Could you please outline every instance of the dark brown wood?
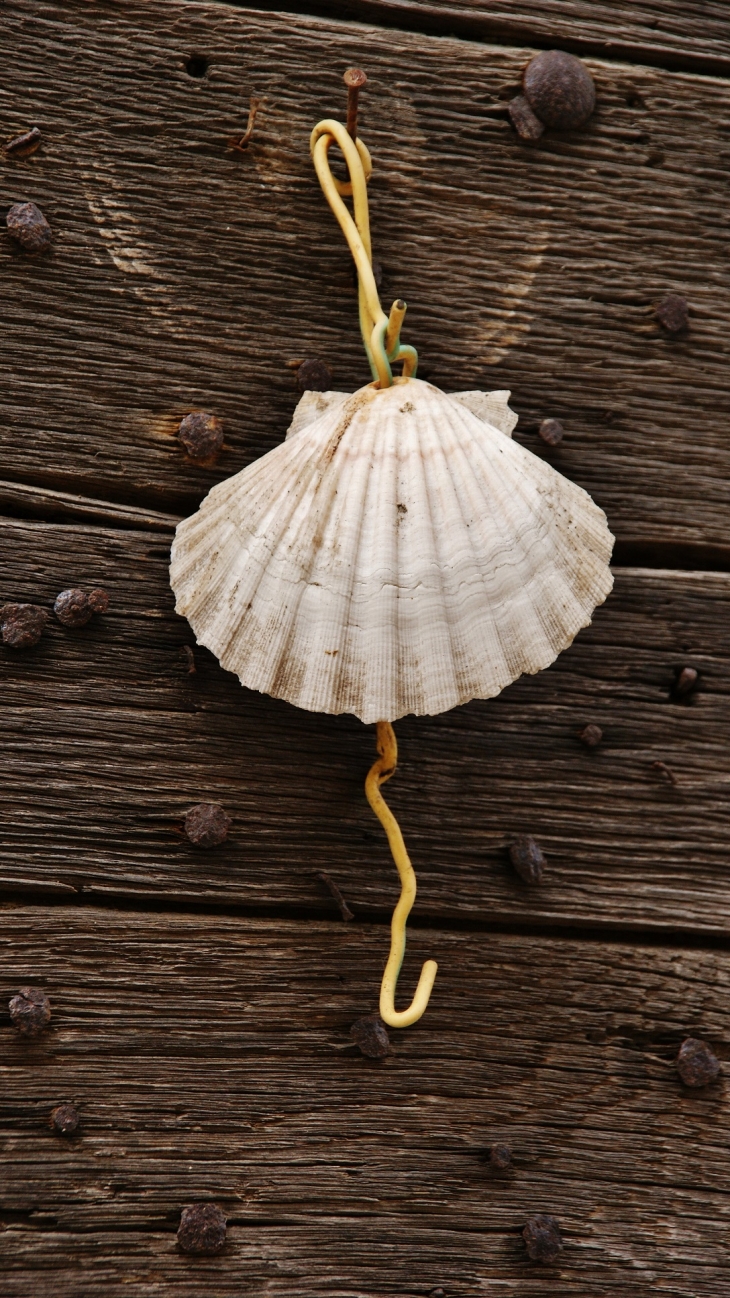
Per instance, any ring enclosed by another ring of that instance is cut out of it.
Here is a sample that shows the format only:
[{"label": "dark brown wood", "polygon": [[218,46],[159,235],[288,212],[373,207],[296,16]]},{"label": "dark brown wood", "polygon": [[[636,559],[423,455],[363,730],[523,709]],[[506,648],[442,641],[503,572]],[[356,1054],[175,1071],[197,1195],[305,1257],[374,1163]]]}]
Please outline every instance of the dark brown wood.
[{"label": "dark brown wood", "polygon": [[[387,913],[398,888],[385,840],[364,798],[363,780],[374,755],[374,730],[353,718],[308,714],[245,689],[204,650],[194,648],[194,674],[184,646],[195,646],[189,625],[175,614],[167,573],[169,542],[162,536],[84,527],[5,522],[0,528],[0,601],[51,604],[62,588],[104,586],[111,597],[109,613],[72,632],[53,620],[39,646],[24,653],[1,647],[3,717],[0,887],[62,887],[93,895],[193,898],[244,905],[297,905],[321,911],[326,902],[315,871],[331,873],[355,911]],[[615,591],[575,643],[547,672],[519,681],[495,700],[473,703],[437,718],[408,718],[397,725],[401,765],[386,794],[400,820],[420,878],[416,917],[451,916],[515,923],[551,922],[727,931],[730,921],[727,890],[730,675],[727,629],[730,612],[730,575],[617,570]],[[184,812],[200,801],[220,801],[235,820],[226,844],[206,852],[192,847],[181,830]],[[536,836],[549,860],[543,886],[530,889],[512,872],[505,847],[524,832]],[[697,690],[679,702],[670,698],[677,672],[687,664],[700,671]],[[589,751],[577,736],[592,721],[605,731],[600,747]],[[659,761],[676,775],[676,788],[655,765]]]},{"label": "dark brown wood", "polygon": [[[590,53],[644,64],[689,69],[726,76],[730,70],[730,22],[726,5],[698,0],[640,0],[636,3],[607,0],[522,0],[516,5],[513,0],[314,0],[309,11],[427,32],[452,33],[466,38],[564,48],[579,54]],[[286,8],[308,10],[302,0],[296,0]],[[268,1],[260,7],[275,8]]]},{"label": "dark brown wood", "polygon": [[[5,6],[1,42],[24,94],[4,101],[6,137],[33,120],[43,128],[43,147],[31,158],[3,165],[7,199],[36,201],[55,231],[52,252],[31,260],[3,237],[0,258],[8,301],[0,343],[0,369],[14,380],[0,403],[0,435],[5,481],[172,515],[191,510],[211,484],[248,463],[282,438],[297,397],[288,361],[320,355],[334,363],[336,384],[351,389],[366,380],[349,255],[319,190],[308,154],[308,132],[321,115],[344,112],[343,69],[357,61],[369,74],[359,125],[376,158],[371,186],[374,248],[384,267],[384,301],[402,293],[410,303],[406,334],[420,349],[423,374],[446,387],[511,387],[520,417],[519,437],[593,492],[624,547],[701,546],[728,562],[728,472],[725,362],[728,310],[724,201],[730,88],[724,80],[590,59],[599,109],[584,131],[566,137],[547,132],[536,149],[519,142],[504,113],[531,50],[200,4],[129,3],[104,9],[16,0]],[[182,415],[199,407],[223,418],[227,448],[207,470],[188,461],[174,434]],[[684,337],[668,337],[654,317],[654,305],[671,291],[688,298],[691,326]],[[243,129],[252,92],[262,101],[246,155],[228,150],[228,138]],[[535,433],[544,417],[557,417],[567,430],[559,449],[548,451]],[[185,71],[192,52],[209,65],[202,78]]]},{"label": "dark brown wood", "polygon": [[[383,1061],[365,1060],[348,1037],[351,1022],[372,1007],[387,938],[385,926],[297,923],[38,907],[2,910],[3,998],[29,979],[46,990],[54,1007],[50,1031],[34,1045],[18,1038],[7,1019],[3,1025],[0,1119],[5,1153],[0,1199],[4,1295],[169,1294],[427,1294],[439,1286],[452,1296],[499,1290],[532,1298],[557,1288],[575,1298],[665,1294],[674,1298],[719,1298],[726,1293],[728,1102],[725,1082],[695,1093],[682,1086],[671,1061],[685,1035],[701,1035],[726,1062],[730,1057],[727,1011],[730,957],[721,953],[430,931],[412,938],[404,981],[409,986],[424,955],[438,955],[440,967],[429,1015],[415,1028],[392,1034],[394,1053]],[[195,1260],[177,1254],[174,1233],[182,1206],[199,1200],[217,1202],[229,1216],[228,1243],[219,1258]],[[553,1213],[565,1233],[565,1251],[551,1270],[528,1264],[519,1230],[535,1211]],[[52,1107],[71,1100],[81,1114],[79,1137],[64,1141],[48,1127]],[[513,1144],[513,1170],[497,1175],[485,1158],[495,1139]]]}]

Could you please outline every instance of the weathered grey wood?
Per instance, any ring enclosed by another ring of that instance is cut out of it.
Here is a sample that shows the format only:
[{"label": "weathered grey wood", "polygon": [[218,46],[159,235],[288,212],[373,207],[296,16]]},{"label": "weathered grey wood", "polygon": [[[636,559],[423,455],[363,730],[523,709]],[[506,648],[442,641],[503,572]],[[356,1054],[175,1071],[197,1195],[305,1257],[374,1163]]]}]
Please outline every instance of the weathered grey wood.
[{"label": "weathered grey wood", "polygon": [[[79,631],[66,631],[53,619],[40,645],[24,653],[0,647],[3,713],[0,885],[5,891],[34,886],[72,887],[95,895],[195,898],[247,905],[334,906],[314,872],[330,870],[357,911],[386,913],[396,894],[396,876],[382,833],[363,796],[363,779],[374,756],[374,732],[353,718],[304,713],[278,700],[248,692],[204,650],[195,649],[193,675],[183,646],[195,643],[186,621],[175,616],[167,577],[168,541],[160,535],[7,521],[0,526],[0,600],[51,603],[66,586],[105,586],[111,594],[110,612]],[[477,702],[437,718],[410,718],[397,725],[402,765],[388,788],[419,873],[417,917],[448,915],[523,924],[550,921],[728,931],[730,916],[727,891],[730,688],[728,575],[616,570],[616,590],[575,643],[548,672],[519,681],[496,700]],[[183,812],[200,800],[221,800],[235,821],[227,844],[207,852],[191,847],[181,830]],[[549,867],[544,886],[530,889],[512,874],[504,847],[519,833],[535,834],[548,854]],[[669,700],[676,673],[685,664],[700,670],[699,688],[687,703]],[[606,732],[601,747],[588,752],[576,736],[587,722],[597,722]],[[675,789],[652,763],[665,762],[680,782]]]},{"label": "weathered grey wood", "polygon": [[[726,1294],[728,1098],[723,1082],[701,1093],[683,1089],[671,1063],[686,1033],[701,1034],[726,1061],[730,1056],[727,1010],[730,957],[725,953],[432,932],[412,937],[404,982],[409,986],[423,955],[438,955],[440,970],[428,1015],[417,1027],[394,1035],[394,1054],[383,1062],[366,1061],[350,1043],[349,1024],[372,1007],[382,962],[386,927],[251,921],[207,916],[131,913],[61,907],[2,910],[3,997],[28,980],[44,987],[54,1006],[51,1030],[35,1045],[20,1040],[3,1016],[0,1111],[4,1172],[0,1189],[4,1294],[196,1294],[425,1294],[441,1286],[450,1296],[499,1291],[538,1298],[555,1287],[571,1295],[660,1294],[691,1298]],[[180,1257],[173,1238],[181,1206],[200,1199],[217,1201],[231,1217],[226,1251],[214,1260]],[[558,1265],[547,1270],[527,1263],[518,1231],[534,1211],[552,1212],[564,1227],[566,1246]],[[52,1106],[73,1100],[82,1115],[81,1136],[64,1143],[46,1126]],[[507,1140],[514,1148],[513,1172],[496,1176],[483,1159],[494,1140]]]},{"label": "weathered grey wood", "polygon": [[[586,0],[521,0],[517,6],[512,0],[314,0],[313,10],[338,18],[349,17],[424,31],[454,33],[462,37],[559,47],[579,53],[590,53],[666,67],[676,67],[726,75],[730,69],[730,22],[725,4],[674,0],[643,0],[639,3]],[[307,10],[302,0],[296,0],[286,7]]]},{"label": "weathered grey wood", "polygon": [[[331,358],[338,386],[353,387],[365,379],[349,255],[320,193],[308,155],[308,132],[319,117],[343,111],[342,68],[363,62],[371,78],[360,119],[377,164],[371,187],[375,251],[384,266],[384,299],[403,293],[410,302],[407,335],[421,349],[422,373],[445,387],[511,386],[524,440],[546,455],[534,432],[544,415],[558,416],[568,430],[553,462],[596,495],[623,546],[705,546],[727,562],[728,466],[725,361],[728,309],[724,192],[730,88],[723,80],[590,59],[599,94],[599,109],[586,130],[574,136],[547,135],[536,150],[520,144],[502,112],[531,50],[200,4],[131,3],[107,9],[16,0],[5,6],[0,41],[22,92],[4,100],[2,129],[7,137],[34,120],[42,125],[45,143],[32,158],[3,165],[6,202],[32,198],[44,209],[56,234],[52,254],[32,261],[0,238],[7,305],[0,345],[0,372],[13,377],[0,402],[0,440],[6,481],[168,514],[191,510],[213,482],[243,466],[282,438],[296,398],[289,361],[317,353]],[[173,435],[181,415],[194,407],[211,408],[225,420],[227,446],[216,467],[201,469],[187,462]],[[689,297],[692,323],[686,338],[668,338],[653,318],[653,306],[669,289]],[[243,127],[252,92],[263,99],[252,145],[244,157],[227,150],[226,139]],[[210,60],[206,77],[190,77],[184,67],[195,51]]]}]

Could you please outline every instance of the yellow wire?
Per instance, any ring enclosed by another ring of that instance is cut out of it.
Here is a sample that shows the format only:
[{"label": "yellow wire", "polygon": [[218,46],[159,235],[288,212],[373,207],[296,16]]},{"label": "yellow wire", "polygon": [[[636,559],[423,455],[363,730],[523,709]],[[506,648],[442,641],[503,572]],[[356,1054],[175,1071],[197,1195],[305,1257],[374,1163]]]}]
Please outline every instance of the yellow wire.
[{"label": "yellow wire", "polygon": [[397,744],[392,725],[388,722],[377,722],[377,746],[379,757],[370,770],[365,782],[365,789],[369,804],[385,829],[391,851],[401,881],[401,894],[392,917],[390,953],[382,979],[380,999],[380,1017],[391,1027],[406,1027],[420,1019],[428,1005],[438,967],[434,960],[424,962],[414,998],[408,1009],[398,1012],[395,1008],[395,994],[406,946],[406,922],[416,898],[416,877],[397,821],[380,792],[380,786],[394,774],[397,762]]},{"label": "yellow wire", "polygon": [[[360,138],[353,141],[344,125],[334,119],[324,119],[311,133],[310,146],[314,165],[324,194],[346,238],[358,272],[360,322],[363,341],[374,376],[382,388],[390,387],[393,382],[390,361],[403,360],[403,376],[415,375],[418,358],[414,348],[400,346],[400,329],[405,313],[405,302],[394,303],[388,319],[380,303],[371,263],[372,259],[367,191],[367,181],[372,171],[372,164],[368,150]],[[350,177],[348,184],[334,178],[330,168],[328,154],[333,143],[337,144],[343,153]],[[343,200],[343,196],[352,196],[354,219]]]}]

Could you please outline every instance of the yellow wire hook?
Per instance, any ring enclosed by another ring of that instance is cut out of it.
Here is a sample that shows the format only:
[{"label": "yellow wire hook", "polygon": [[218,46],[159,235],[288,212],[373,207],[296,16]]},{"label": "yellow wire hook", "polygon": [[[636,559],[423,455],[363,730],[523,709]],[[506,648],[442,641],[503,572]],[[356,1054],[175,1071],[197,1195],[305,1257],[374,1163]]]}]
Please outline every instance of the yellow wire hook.
[{"label": "yellow wire hook", "polygon": [[397,763],[397,744],[392,725],[388,722],[377,722],[377,748],[380,758],[372,765],[365,782],[365,791],[369,804],[385,829],[391,851],[401,881],[401,895],[392,916],[390,953],[382,979],[380,998],[380,1016],[385,1023],[393,1027],[406,1027],[416,1022],[425,1012],[431,995],[438,966],[434,960],[428,960],[423,965],[416,992],[408,1009],[400,1012],[396,1011],[394,1002],[397,983],[406,948],[406,920],[416,899],[416,877],[397,821],[380,792],[380,786],[394,774]]}]

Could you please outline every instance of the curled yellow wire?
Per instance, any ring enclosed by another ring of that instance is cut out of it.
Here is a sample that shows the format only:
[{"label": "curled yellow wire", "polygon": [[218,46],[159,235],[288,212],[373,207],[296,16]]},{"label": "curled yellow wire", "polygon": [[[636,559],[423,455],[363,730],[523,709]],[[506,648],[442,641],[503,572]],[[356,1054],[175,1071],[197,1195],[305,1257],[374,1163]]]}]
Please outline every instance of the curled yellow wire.
[{"label": "curled yellow wire", "polygon": [[408,1009],[398,1012],[394,1003],[397,984],[406,948],[406,920],[416,899],[416,877],[397,821],[380,792],[380,786],[394,774],[397,762],[397,742],[392,726],[387,722],[378,722],[377,727],[377,746],[379,757],[370,770],[365,782],[365,790],[370,806],[384,827],[401,882],[401,895],[392,917],[390,953],[382,979],[380,998],[380,1015],[384,1022],[393,1027],[406,1027],[419,1020],[427,1008],[438,967],[436,961],[428,960],[423,965],[416,992]]},{"label": "curled yellow wire", "polygon": [[[400,344],[400,330],[407,306],[401,299],[395,302],[388,317],[381,306],[371,264],[372,258],[367,191],[367,181],[372,171],[372,164],[368,150],[360,138],[353,140],[343,124],[333,119],[324,119],[313,129],[310,141],[313,162],[324,194],[343,232],[353,257],[358,274],[360,323],[363,341],[373,374],[381,387],[389,387],[394,382],[390,362],[403,361],[403,376],[415,376],[418,360],[416,349]],[[330,168],[328,154],[333,143],[337,144],[344,156],[350,178],[350,182],[342,183],[334,177]],[[347,196],[352,196],[354,219],[343,200]]]}]

